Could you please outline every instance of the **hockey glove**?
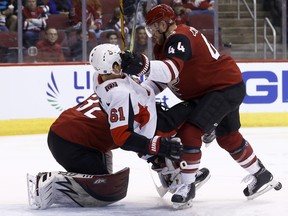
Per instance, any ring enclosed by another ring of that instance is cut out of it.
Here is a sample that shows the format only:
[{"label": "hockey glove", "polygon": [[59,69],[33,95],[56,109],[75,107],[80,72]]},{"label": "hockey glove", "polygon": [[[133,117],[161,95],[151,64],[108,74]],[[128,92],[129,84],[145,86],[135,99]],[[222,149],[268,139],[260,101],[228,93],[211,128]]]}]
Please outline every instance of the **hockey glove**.
[{"label": "hockey glove", "polygon": [[149,144],[148,150],[150,154],[155,155],[157,155],[169,158],[173,160],[174,159],[179,159],[181,154],[182,154],[183,148],[180,138],[176,137],[164,137],[156,136],[152,138]]},{"label": "hockey glove", "polygon": [[148,58],[143,54],[139,54],[128,52],[130,51],[125,51],[124,53],[120,53],[120,56],[122,61],[121,65],[122,69],[123,72],[127,74],[141,76],[147,73],[150,69],[150,62]]},{"label": "hockey glove", "polygon": [[147,159],[148,164],[149,163],[152,163],[152,165],[151,169],[158,172],[159,171],[161,171],[165,166],[166,168],[165,158],[157,155],[155,155]]}]

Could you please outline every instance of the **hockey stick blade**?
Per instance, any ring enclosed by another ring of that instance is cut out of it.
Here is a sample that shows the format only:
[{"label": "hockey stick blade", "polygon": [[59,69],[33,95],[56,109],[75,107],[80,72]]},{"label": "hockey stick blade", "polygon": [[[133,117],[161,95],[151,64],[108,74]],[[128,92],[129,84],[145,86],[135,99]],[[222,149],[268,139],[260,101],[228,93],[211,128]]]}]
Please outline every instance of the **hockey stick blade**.
[{"label": "hockey stick blade", "polygon": [[163,187],[163,185],[160,185],[158,186],[154,177],[152,171],[151,167],[149,165],[148,163],[148,165],[149,169],[152,180],[156,189],[158,194],[159,194],[160,197],[162,197],[170,190],[167,188]]},{"label": "hockey stick blade", "polygon": [[248,201],[249,200],[252,200],[262,195],[272,189],[274,189],[278,191],[279,190],[282,188],[282,184],[279,182],[275,180],[273,180],[266,184],[266,188],[265,186],[262,190],[260,190],[257,192],[249,196],[247,196]]},{"label": "hockey stick blade", "polygon": [[[155,187],[160,197],[163,197],[169,190],[170,189],[162,186],[164,185],[160,185],[158,186],[154,177],[150,166],[148,164],[150,172],[150,173]],[[207,172],[209,172],[207,176],[201,181],[197,181],[197,177],[195,183],[195,187],[196,191],[199,189],[210,179],[211,175],[209,171]],[[207,170],[206,168],[202,168],[201,170],[200,168],[200,171],[205,169]]]}]

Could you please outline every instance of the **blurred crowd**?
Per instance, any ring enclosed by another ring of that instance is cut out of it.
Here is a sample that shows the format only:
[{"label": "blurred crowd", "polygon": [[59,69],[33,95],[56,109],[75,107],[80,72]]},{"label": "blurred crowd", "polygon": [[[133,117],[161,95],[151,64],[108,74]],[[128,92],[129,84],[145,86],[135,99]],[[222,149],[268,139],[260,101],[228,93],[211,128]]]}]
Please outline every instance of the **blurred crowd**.
[{"label": "blurred crowd", "polygon": [[[134,17],[136,16],[136,22],[134,47],[133,51],[147,54],[147,37],[145,29],[145,15],[147,11],[147,0],[140,0],[139,7],[136,14],[134,12],[125,14],[124,19],[124,37],[122,37],[119,0],[87,0],[86,11],[86,26],[87,32],[82,32],[82,0],[22,0],[23,40],[23,62],[52,62],[75,61],[83,61],[82,52],[82,41],[85,36],[87,43],[87,57],[92,48],[98,44],[105,43],[112,43],[121,45],[121,40],[125,37],[125,46],[128,50],[131,39],[132,26],[135,21]],[[0,62],[17,62],[17,37],[18,11],[17,4],[17,0],[0,0],[0,34],[1,38],[0,47]],[[177,24],[185,23],[189,25],[189,16],[195,13],[209,13],[213,15],[213,5],[214,1],[208,0],[151,0],[151,7],[158,4],[163,3],[170,5],[174,10],[177,16]],[[276,5],[277,0],[271,0],[267,1],[263,0],[269,8],[273,1],[276,9]],[[133,4],[134,0],[125,0]],[[276,16],[275,22],[278,23]],[[276,11],[275,14],[280,15]]]}]

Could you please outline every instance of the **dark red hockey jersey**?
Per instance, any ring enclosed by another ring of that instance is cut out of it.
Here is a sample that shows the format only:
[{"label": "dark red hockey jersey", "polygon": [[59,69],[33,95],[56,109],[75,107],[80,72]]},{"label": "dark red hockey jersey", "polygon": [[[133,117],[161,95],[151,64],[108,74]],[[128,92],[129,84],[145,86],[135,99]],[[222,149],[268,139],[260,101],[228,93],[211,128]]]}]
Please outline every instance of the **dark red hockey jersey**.
[{"label": "dark red hockey jersey", "polygon": [[[168,85],[174,94],[179,98],[183,100],[195,99],[209,92],[222,89],[241,82],[242,80],[242,74],[235,61],[229,55],[220,55],[213,45],[209,42],[203,34],[194,28],[186,25],[178,25],[177,29],[167,38],[162,47],[155,45],[154,52],[156,59],[163,60],[168,67],[172,77]],[[160,70],[153,71],[152,68],[151,73],[158,73],[160,74],[154,74],[154,78],[156,76],[161,80]],[[162,67],[160,63],[158,67]]]},{"label": "dark red hockey jersey", "polygon": [[61,113],[61,114],[52,125],[50,129],[59,136],[71,142],[79,144],[87,147],[96,149],[99,151],[104,153],[108,151],[117,147],[114,143],[110,133],[110,129],[108,123],[107,116],[105,112],[101,110],[98,97],[94,93],[91,96],[81,103],[73,107],[68,109]]}]

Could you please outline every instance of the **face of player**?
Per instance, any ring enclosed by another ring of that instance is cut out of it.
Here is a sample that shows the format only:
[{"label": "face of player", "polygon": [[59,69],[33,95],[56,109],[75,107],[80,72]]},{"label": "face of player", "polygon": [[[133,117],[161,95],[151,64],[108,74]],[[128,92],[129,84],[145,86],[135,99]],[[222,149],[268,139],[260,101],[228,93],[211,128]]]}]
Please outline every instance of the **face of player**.
[{"label": "face of player", "polygon": [[148,36],[149,37],[153,37],[154,41],[158,44],[160,45],[164,42],[163,33],[165,33],[167,29],[168,26],[167,26],[166,22],[162,21],[158,22],[160,23],[155,23],[147,27],[146,28],[146,32]]}]

